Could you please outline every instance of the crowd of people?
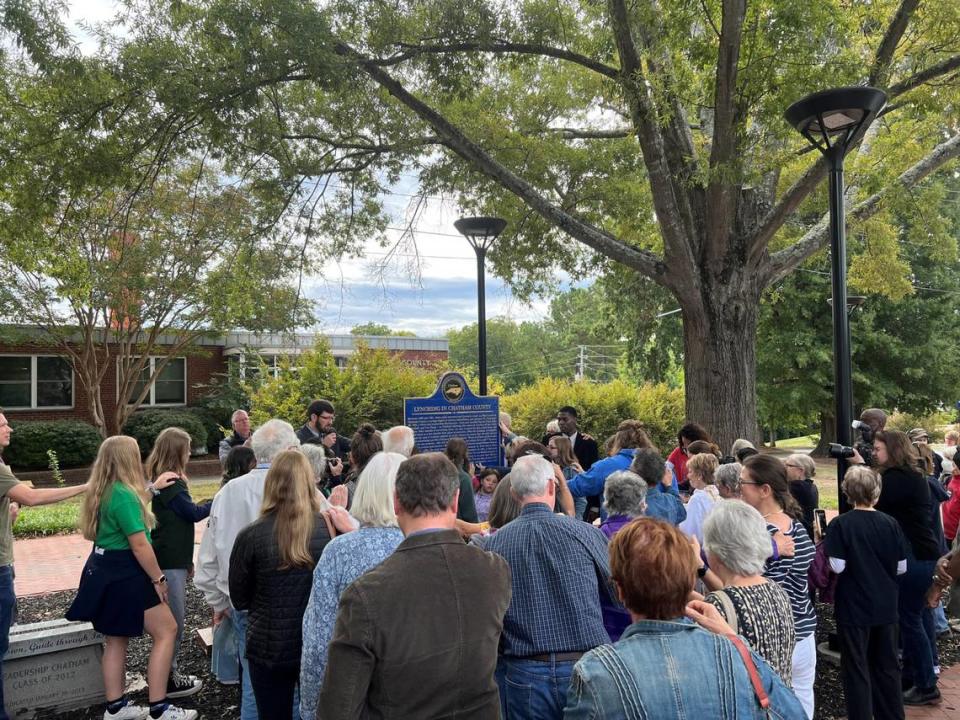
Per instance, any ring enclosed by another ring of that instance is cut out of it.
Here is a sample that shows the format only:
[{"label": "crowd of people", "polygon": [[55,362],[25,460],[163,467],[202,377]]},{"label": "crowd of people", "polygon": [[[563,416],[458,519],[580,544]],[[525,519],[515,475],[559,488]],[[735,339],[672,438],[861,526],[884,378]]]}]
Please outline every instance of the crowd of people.
[{"label": "crowd of people", "polygon": [[[81,531],[95,543],[67,618],[90,621],[104,636],[105,720],[190,720],[197,715],[170,702],[202,691],[201,680],[182,671],[177,658],[184,631],[186,589],[190,578],[212,609],[215,631],[214,663],[219,680],[241,682],[241,720],[464,717],[469,718],[775,717],[810,720],[815,710],[817,599],[833,602],[848,718],[904,718],[904,706],[938,703],[936,634],[946,622],[941,595],[960,574],[960,553],[948,553],[960,520],[960,462],[954,433],[944,454],[932,452],[927,432],[886,430],[884,412],[873,409],[862,414],[874,432],[870,453],[854,452],[842,489],[851,508],[824,528],[817,518],[816,465],[803,453],[781,459],[738,439],[725,455],[704,428],[689,422],[678,431],[677,445],[665,460],[639,420],[625,419],[602,445],[580,429],[577,409],[563,406],[541,442],[513,434],[509,416],[501,415],[506,465],[482,468],[470,461],[469,438],[451,438],[444,453],[419,453],[412,428],[360,426],[351,439],[336,433],[334,406],[319,399],[308,406],[301,429],[274,418],[253,429],[246,411],[234,412],[232,434],[220,444],[224,483],[211,502],[194,504],[186,471],[191,438],[177,427],[162,431],[144,465],[135,440],[121,435],[104,440],[86,486],[53,490],[28,490],[0,463],[0,622],[6,620],[4,557],[11,544],[7,503],[41,504],[83,493]],[[149,708],[135,705],[123,694],[128,640],[146,632],[153,640],[147,671]],[[207,525],[194,563],[194,524]],[[11,430],[0,412],[0,451]]]}]

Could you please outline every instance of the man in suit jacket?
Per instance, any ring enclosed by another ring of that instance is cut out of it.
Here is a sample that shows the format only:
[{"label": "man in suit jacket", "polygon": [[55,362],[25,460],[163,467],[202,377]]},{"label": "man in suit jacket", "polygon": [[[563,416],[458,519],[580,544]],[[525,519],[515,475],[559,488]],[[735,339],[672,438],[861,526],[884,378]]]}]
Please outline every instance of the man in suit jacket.
[{"label": "man in suit jacket", "polygon": [[316,717],[325,720],[454,717],[470,720],[493,720],[500,717],[499,695],[494,677],[504,616],[512,598],[510,568],[502,558],[463,543],[455,528],[459,482],[456,467],[440,452],[411,457],[401,464],[396,478],[395,508],[400,528],[406,537],[390,557],[352,583],[342,594]]},{"label": "man in suit jacket", "polygon": [[585,472],[599,459],[599,452],[597,442],[591,437],[581,432],[578,426],[578,414],[576,408],[569,406],[564,406],[557,412],[557,419],[561,433],[569,437],[573,446],[574,455]]}]

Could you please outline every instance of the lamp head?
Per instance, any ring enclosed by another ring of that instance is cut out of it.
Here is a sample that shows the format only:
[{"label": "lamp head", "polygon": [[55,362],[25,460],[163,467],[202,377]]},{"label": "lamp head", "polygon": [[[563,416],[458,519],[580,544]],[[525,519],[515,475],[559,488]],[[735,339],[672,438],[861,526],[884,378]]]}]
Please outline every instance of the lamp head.
[{"label": "lamp head", "polygon": [[865,85],[830,89],[811,94],[792,104],[785,112],[785,119],[823,153],[838,147],[844,154],[861,135],[875,118],[886,101],[885,92]]},{"label": "lamp head", "polygon": [[507,221],[501,218],[481,216],[463,218],[456,220],[454,225],[458,232],[464,235],[476,251],[486,251],[492,244],[496,237],[500,235],[506,227]]}]

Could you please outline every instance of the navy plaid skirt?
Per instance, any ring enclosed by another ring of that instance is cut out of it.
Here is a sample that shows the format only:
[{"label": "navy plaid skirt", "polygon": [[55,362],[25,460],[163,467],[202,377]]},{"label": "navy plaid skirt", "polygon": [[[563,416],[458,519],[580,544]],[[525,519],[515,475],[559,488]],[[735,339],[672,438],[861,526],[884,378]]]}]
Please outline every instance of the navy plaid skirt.
[{"label": "navy plaid skirt", "polygon": [[95,546],[83,569],[77,594],[66,614],[67,620],[91,622],[95,630],[105,635],[125,637],[137,637],[144,633],[144,612],[161,603],[149,577],[142,568],[131,550],[105,550]]}]

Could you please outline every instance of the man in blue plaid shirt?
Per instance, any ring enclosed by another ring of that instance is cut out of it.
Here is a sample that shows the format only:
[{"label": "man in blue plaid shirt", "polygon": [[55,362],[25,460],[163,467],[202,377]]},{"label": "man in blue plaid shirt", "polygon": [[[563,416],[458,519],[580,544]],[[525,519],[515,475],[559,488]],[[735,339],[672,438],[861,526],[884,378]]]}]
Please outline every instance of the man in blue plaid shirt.
[{"label": "man in blue plaid shirt", "polygon": [[601,608],[601,597],[613,598],[606,538],[597,528],[571,517],[553,513],[556,489],[554,466],[540,455],[519,457],[509,476],[512,490],[523,506],[521,514],[489,538],[486,549],[503,556],[512,570],[512,600],[504,620],[497,677],[504,717],[511,720],[525,718],[561,718],[573,666],[583,653],[609,641],[604,625]]}]

